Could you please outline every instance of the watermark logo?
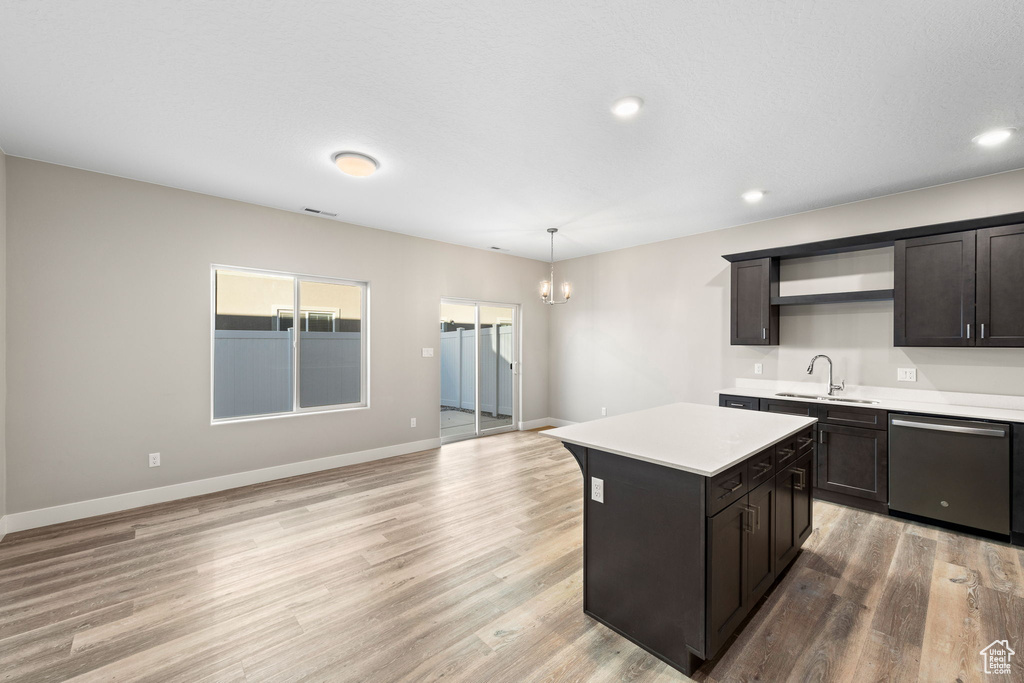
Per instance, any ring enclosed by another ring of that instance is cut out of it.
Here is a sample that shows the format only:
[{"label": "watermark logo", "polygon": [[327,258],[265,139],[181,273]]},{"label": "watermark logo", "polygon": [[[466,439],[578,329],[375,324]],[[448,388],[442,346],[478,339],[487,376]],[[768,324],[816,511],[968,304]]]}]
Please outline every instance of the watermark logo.
[{"label": "watermark logo", "polygon": [[1011,660],[1015,653],[1010,647],[1008,641],[1004,639],[995,641],[979,652],[985,660],[984,674],[1002,674],[1009,675],[1011,672]]}]

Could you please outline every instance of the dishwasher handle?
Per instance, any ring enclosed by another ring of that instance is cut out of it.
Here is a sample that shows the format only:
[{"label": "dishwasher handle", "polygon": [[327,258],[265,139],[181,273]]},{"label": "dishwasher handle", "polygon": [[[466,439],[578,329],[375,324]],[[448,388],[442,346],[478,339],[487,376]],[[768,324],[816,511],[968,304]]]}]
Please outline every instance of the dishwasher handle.
[{"label": "dishwasher handle", "polygon": [[892,417],[891,422],[892,426],[965,434],[978,436],[1005,437],[1007,433],[1006,428],[995,425],[985,427],[981,427],[953,424],[943,424],[927,422],[921,422],[910,419]]}]

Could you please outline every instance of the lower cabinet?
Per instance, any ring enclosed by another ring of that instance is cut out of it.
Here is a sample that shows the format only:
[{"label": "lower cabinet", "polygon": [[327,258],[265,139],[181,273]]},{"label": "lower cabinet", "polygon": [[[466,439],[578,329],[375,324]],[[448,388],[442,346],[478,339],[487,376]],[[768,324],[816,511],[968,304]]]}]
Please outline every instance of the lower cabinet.
[{"label": "lower cabinet", "polygon": [[817,478],[816,485],[818,489],[856,498],[888,503],[888,466],[887,431],[818,423],[819,440],[817,454]]},{"label": "lower cabinet", "polygon": [[809,536],[813,528],[812,521],[812,508],[813,504],[812,489],[814,459],[812,455],[807,455],[778,474],[776,480],[775,533],[775,560],[777,573],[782,572],[795,558],[802,544]]}]

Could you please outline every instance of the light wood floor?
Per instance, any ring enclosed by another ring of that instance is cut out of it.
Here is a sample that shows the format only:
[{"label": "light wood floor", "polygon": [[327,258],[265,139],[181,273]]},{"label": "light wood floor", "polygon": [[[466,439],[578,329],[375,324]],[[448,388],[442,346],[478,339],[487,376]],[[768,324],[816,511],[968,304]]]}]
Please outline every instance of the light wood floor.
[{"label": "light wood floor", "polygon": [[[582,479],[574,461],[559,445],[534,433],[512,433],[449,445],[441,449],[8,536],[0,545],[0,676],[5,680],[289,681],[294,680],[625,681],[684,680],[684,676],[581,614]],[[709,662],[694,676],[699,680],[887,680],[982,681],[980,648],[1005,637],[1018,652],[1014,680],[1024,680],[1024,553],[1014,548],[819,502],[815,507],[816,529],[796,563],[767,597],[720,661]]]}]

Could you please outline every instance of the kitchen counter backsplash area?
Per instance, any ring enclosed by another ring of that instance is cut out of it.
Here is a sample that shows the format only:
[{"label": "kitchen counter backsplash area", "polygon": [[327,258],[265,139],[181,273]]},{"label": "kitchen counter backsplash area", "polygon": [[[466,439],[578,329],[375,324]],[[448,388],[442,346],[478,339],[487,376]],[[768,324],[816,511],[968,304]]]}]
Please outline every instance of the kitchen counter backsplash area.
[{"label": "kitchen counter backsplash area", "polygon": [[[880,402],[868,407],[907,412],[931,412],[983,419],[1005,420],[1024,423],[1024,396],[1014,395],[982,394],[855,385],[847,384],[845,390],[835,392],[835,398],[871,400]],[[792,393],[814,395],[826,395],[825,382],[763,380],[747,378],[737,378],[733,387],[719,389],[712,398],[717,401],[717,394],[745,395],[760,398],[779,398],[778,393]],[[787,397],[787,400],[801,400]]]}]

